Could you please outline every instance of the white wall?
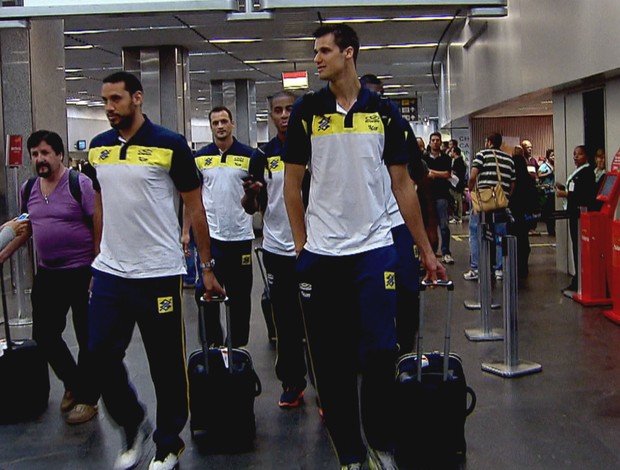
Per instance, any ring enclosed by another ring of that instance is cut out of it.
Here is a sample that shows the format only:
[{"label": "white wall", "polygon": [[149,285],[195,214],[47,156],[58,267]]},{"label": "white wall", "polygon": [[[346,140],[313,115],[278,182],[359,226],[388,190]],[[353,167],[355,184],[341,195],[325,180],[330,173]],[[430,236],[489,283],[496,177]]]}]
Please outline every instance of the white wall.
[{"label": "white wall", "polygon": [[[488,30],[467,50],[457,46],[449,48],[450,113],[453,120],[470,115],[487,107],[528,93],[577,81],[605,72],[620,73],[620,55],[617,50],[620,39],[620,30],[617,26],[617,21],[620,16],[620,0],[510,0],[507,18],[488,19]],[[482,20],[478,19],[465,27],[458,42],[464,42],[471,37],[471,31],[479,28]]]},{"label": "white wall", "polygon": [[[68,137],[67,147],[68,151],[72,151],[77,140],[86,140],[88,146],[91,139],[100,133],[109,130],[110,126],[104,112],[103,108],[92,108],[81,106],[72,106],[67,106],[67,115]],[[209,121],[208,119],[191,119],[191,129],[192,143],[198,148],[212,142],[212,136]],[[269,129],[268,122],[257,122],[258,142],[265,142],[269,140]]]},{"label": "white wall", "polygon": [[100,133],[109,130],[110,126],[105,114],[104,109],[100,107],[91,108],[83,106],[76,106],[72,105],[67,107],[68,140],[66,144],[68,151],[72,151],[77,140],[86,140],[88,146],[91,139]]}]

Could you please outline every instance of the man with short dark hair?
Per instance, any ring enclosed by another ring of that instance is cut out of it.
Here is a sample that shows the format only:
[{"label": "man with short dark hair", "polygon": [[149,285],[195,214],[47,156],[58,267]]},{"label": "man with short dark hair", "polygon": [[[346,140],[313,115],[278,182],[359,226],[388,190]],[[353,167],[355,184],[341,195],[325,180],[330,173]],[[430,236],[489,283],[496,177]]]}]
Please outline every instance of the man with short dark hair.
[{"label": "man with short dark hair", "polygon": [[[247,346],[249,339],[251,305],[251,294],[253,279],[252,266],[252,243],[255,238],[251,216],[242,208],[241,201],[244,193],[242,179],[250,176],[249,165],[253,149],[237,140],[233,135],[235,125],[231,111],[226,106],[216,106],[209,113],[213,142],[197,151],[195,157],[196,164],[203,177],[202,196],[211,238],[211,253],[214,263],[213,269],[218,279],[229,294],[230,300],[232,343],[233,347]],[[205,306],[206,335],[208,343],[218,346],[224,345],[225,336],[220,323],[220,305],[216,303]],[[199,307],[204,290],[200,286],[200,272],[195,297]],[[184,221],[184,234],[187,233],[187,221]]]},{"label": "man with short dark hair", "polygon": [[[423,225],[415,216],[413,206],[414,188],[407,171],[408,156],[399,112],[393,102],[382,103],[380,97],[361,86],[356,69],[359,40],[354,30],[346,24],[329,24],[315,30],[314,59],[320,78],[329,82],[325,88],[303,97],[295,103],[289,122],[283,154],[285,165],[284,197],[298,257],[296,265],[307,336],[316,384],[326,424],[342,469],[360,469],[367,458],[372,469],[396,469],[393,454],[395,423],[395,363],[397,352],[395,323],[396,305],[396,253],[391,232],[391,223],[386,209],[388,193],[383,176],[383,164],[388,166],[391,188],[407,226],[415,237],[422,240]],[[430,249],[421,252],[430,279],[437,279],[437,262]],[[305,211],[301,193],[301,187],[307,165],[311,170],[309,201]],[[361,395],[358,395],[358,370],[362,376]],[[362,438],[362,422],[366,443]]]},{"label": "man with short dark hair", "polygon": [[[499,167],[502,187],[508,197],[512,194],[515,184],[515,166],[512,157],[501,150],[502,138],[500,133],[494,132],[485,139],[485,149],[477,153],[473,159],[468,182],[468,187],[471,193],[475,192],[476,184],[480,188],[493,187],[499,182],[497,172]],[[502,265],[502,251],[501,238],[507,234],[507,220],[506,209],[499,210],[484,214],[485,222],[489,223],[495,235],[496,251],[495,262],[493,267],[496,280],[502,280],[503,276]],[[479,258],[478,229],[483,214],[475,212],[472,205],[469,223],[470,270],[463,275],[465,280],[478,280]]]},{"label": "man with short dark hair", "polygon": [[[33,324],[33,337],[42,350],[53,371],[63,383],[65,390],[60,406],[61,412],[68,413],[64,419],[70,424],[81,424],[94,418],[98,412],[97,404],[100,394],[93,375],[97,373],[88,351],[88,310],[89,286],[91,279],[91,263],[95,255],[95,249],[92,219],[95,208],[95,195],[91,178],[76,173],[80,190],[80,201],[76,200],[71,190],[70,171],[63,163],[64,145],[59,133],[38,129],[27,138],[27,145],[37,176],[26,195],[27,182],[23,183],[21,194],[22,204],[27,210],[32,229],[12,241],[0,254],[0,262],[4,261],[30,238],[32,232],[38,265],[31,293]],[[77,363],[62,336],[66,326],[66,318],[70,308],[79,349]]]},{"label": "man with short dark hair", "polygon": [[[436,215],[436,219],[430,218],[429,225],[429,230],[436,232],[438,227],[441,237],[441,248],[442,262],[449,264],[454,264],[454,260],[451,254],[450,247],[450,234],[448,210],[451,198],[449,191],[450,187],[449,179],[451,175],[452,160],[446,153],[441,150],[442,140],[442,135],[438,132],[433,132],[430,136],[429,144],[430,150],[422,155],[428,167],[428,173],[427,177],[431,181],[430,189]],[[438,246],[433,246],[433,250],[437,250]]]},{"label": "man with short dark hair", "polygon": [[[153,123],[142,113],[143,89],[138,77],[126,72],[117,72],[103,79],[102,94],[106,114],[112,129],[96,136],[90,144],[89,160],[101,189],[96,198],[95,219],[103,222],[99,237],[101,250],[93,263],[93,282],[89,313],[89,348],[95,355],[98,376],[107,412],[124,433],[125,443],[114,464],[116,470],[133,469],[141,462],[151,429],[145,406],[140,403],[123,361],[136,323],[141,333],[157,398],[157,427],[153,435],[157,450],[148,470],[171,470],[177,467],[184,443],[180,436],[188,417],[188,392],[184,327],[181,301],[182,277],[186,272],[178,217],[181,198],[191,221],[202,260],[211,260],[209,231],[200,192],[201,179],[188,144],[183,136]],[[202,269],[206,301],[224,293],[213,272],[211,264],[207,262]]]},{"label": "man with short dark hair", "polygon": [[253,179],[244,182],[245,195],[242,199],[242,205],[248,213],[253,214],[259,209],[263,216],[263,259],[266,270],[274,321],[277,333],[275,372],[282,385],[282,391],[278,403],[281,408],[286,409],[297,407],[303,399],[306,382],[305,378],[307,371],[304,339],[305,335],[295,270],[295,246],[283,198],[284,172],[284,163],[281,156],[290,115],[296,96],[289,91],[283,90],[272,96],[269,101],[271,118],[277,130],[277,135],[264,146],[255,151],[250,162],[250,172]]}]

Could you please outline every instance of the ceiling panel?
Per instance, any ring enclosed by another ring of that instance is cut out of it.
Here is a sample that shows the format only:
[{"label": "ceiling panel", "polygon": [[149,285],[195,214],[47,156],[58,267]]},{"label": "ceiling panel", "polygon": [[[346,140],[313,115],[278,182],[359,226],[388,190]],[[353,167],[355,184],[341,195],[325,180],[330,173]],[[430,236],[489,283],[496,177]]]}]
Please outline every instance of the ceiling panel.
[{"label": "ceiling panel", "polygon": [[[256,81],[257,105],[259,112],[265,109],[268,97],[281,88],[282,71],[308,70],[310,90],[325,85],[316,77],[313,61],[313,40],[294,40],[303,37],[309,38],[319,25],[319,18],[326,20],[337,18],[383,18],[383,22],[351,24],[358,32],[362,46],[431,43],[435,47],[371,50],[362,50],[358,58],[358,74],[370,73],[389,76],[384,81],[386,85],[404,87],[387,89],[408,93],[399,97],[419,97],[424,104],[424,115],[431,117],[437,116],[437,91],[431,72],[432,57],[437,53],[434,65],[437,82],[440,61],[444,51],[445,40],[465,23],[467,7],[433,5],[429,6],[375,6],[303,8],[284,8],[273,11],[270,20],[255,20],[229,21],[227,12],[213,11],[153,13],[118,15],[65,16],[66,46],[91,45],[95,47],[87,50],[66,50],[66,69],[81,69],[81,72],[70,72],[67,76],[81,76],[85,79],[67,81],[68,98],[99,99],[101,79],[113,71],[122,69],[122,51],[124,47],[153,47],[165,45],[183,46],[189,51],[190,91],[193,117],[206,117],[210,108],[209,84],[213,80],[251,79]],[[394,18],[422,15],[442,15],[450,19],[457,11],[461,11],[444,37],[449,21],[393,21]],[[210,44],[213,39],[233,39],[242,37],[255,38],[261,42],[237,44]],[[285,63],[247,65],[244,61],[257,59],[286,59]],[[436,44],[443,35],[444,43],[438,50]],[[78,34],[81,30],[92,34]]]}]

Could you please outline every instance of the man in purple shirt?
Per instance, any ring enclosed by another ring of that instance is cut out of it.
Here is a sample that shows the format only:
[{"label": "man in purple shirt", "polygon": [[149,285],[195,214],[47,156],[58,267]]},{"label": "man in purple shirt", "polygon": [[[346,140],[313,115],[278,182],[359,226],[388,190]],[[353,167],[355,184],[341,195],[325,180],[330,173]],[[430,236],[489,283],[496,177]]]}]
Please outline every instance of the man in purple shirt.
[{"label": "man in purple shirt", "polygon": [[[68,413],[65,418],[68,424],[81,424],[95,417],[98,411],[97,404],[100,394],[94,385],[98,382],[91,377],[95,372],[88,353],[88,326],[87,321],[91,264],[95,255],[93,220],[95,197],[92,181],[82,174],[77,174],[79,186],[79,198],[70,187],[70,170],[63,165],[64,147],[61,137],[55,132],[39,130],[29,136],[27,145],[37,176],[25,201],[27,181],[22,187],[21,196],[28,213],[31,229],[16,238],[0,252],[0,262],[3,262],[32,236],[38,260],[38,268],[35,276],[31,295],[33,322],[33,337],[41,348],[54,372],[64,384],[65,392],[60,405],[61,412]],[[71,307],[74,327],[79,347],[77,364],[62,336],[66,323],[66,316]]]}]

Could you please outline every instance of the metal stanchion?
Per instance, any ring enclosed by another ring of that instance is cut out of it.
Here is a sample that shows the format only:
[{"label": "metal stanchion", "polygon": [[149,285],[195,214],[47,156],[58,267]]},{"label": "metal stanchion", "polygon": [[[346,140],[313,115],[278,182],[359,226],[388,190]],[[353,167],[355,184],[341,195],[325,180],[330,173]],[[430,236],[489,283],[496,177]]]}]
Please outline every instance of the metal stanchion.
[{"label": "metal stanchion", "polygon": [[486,223],[485,214],[482,212],[481,220],[478,228],[477,239],[479,258],[478,299],[474,301],[466,300],[464,302],[465,309],[476,310],[482,309],[484,303],[485,309],[497,309],[501,306],[493,302],[492,295],[490,265],[490,253],[491,243],[494,243],[494,235],[490,229],[490,225]]},{"label": "metal stanchion", "polygon": [[[489,225],[483,219],[478,227],[479,255],[479,274],[480,324],[480,328],[475,328],[465,329],[465,336],[472,341],[493,341],[503,339],[503,332],[499,329],[493,329],[490,325],[490,311],[492,307],[492,300],[491,270],[490,263],[490,244],[494,239],[494,234],[490,229]],[[467,303],[465,303],[466,308],[469,308]]]},{"label": "metal stanchion", "polygon": [[[27,258],[27,250],[21,248],[13,255],[14,269],[14,282],[16,291],[17,311],[17,318],[9,321],[9,326],[28,326],[32,324],[32,318],[25,316],[25,312],[26,298],[24,288],[24,281],[26,277],[25,267],[28,265]],[[14,181],[14,187],[19,188],[17,168],[11,168]]]},{"label": "metal stanchion", "polygon": [[533,362],[518,360],[518,353],[517,322],[517,308],[518,302],[517,287],[518,281],[517,277],[516,248],[516,237],[512,236],[505,236],[502,241],[503,245],[503,272],[504,276],[503,283],[504,327],[505,332],[504,351],[504,362],[490,362],[481,364],[482,370],[508,378],[538,372],[542,370],[542,365]]}]

